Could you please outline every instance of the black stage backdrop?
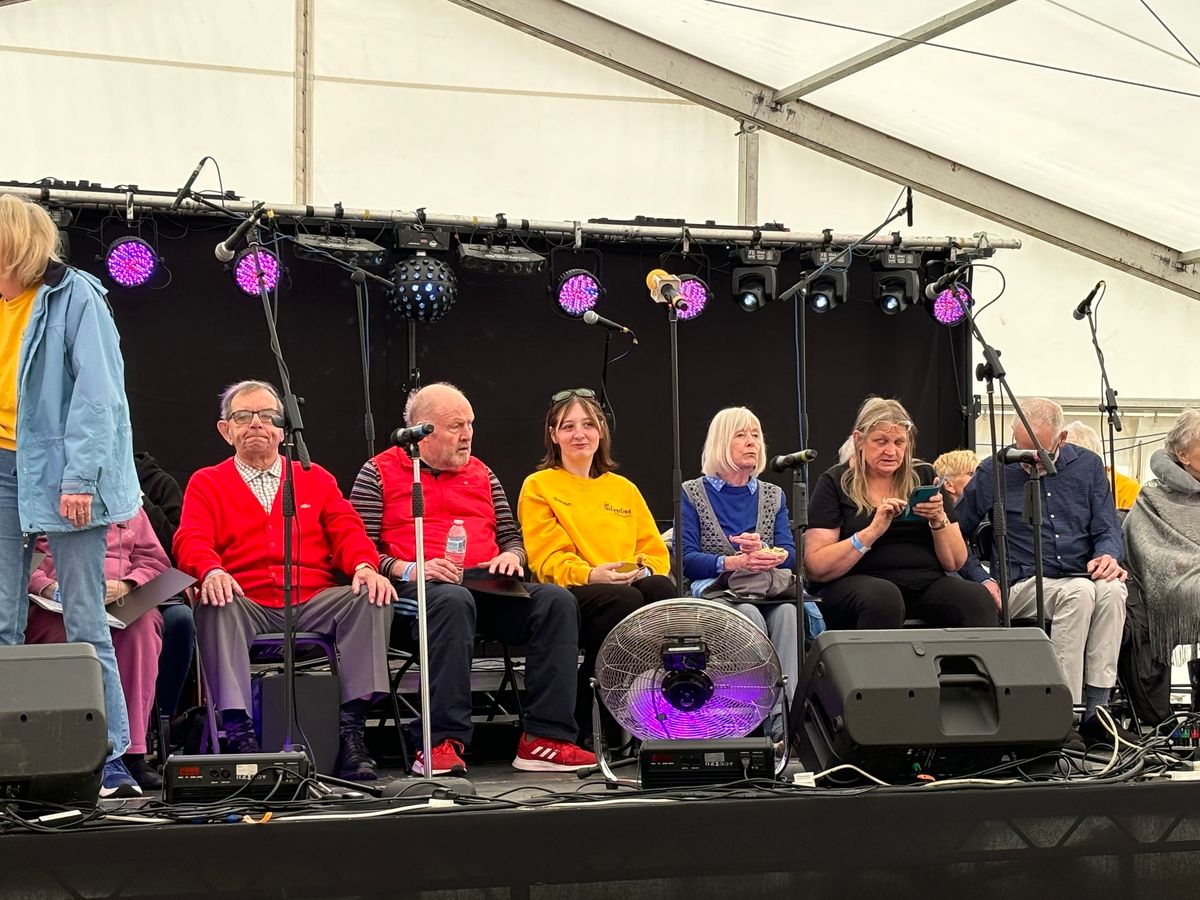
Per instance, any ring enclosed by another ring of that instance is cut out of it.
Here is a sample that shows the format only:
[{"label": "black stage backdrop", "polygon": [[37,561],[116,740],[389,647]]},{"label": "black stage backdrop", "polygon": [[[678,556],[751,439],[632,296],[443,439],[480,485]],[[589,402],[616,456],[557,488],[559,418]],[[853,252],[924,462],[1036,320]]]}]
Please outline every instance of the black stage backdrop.
[{"label": "black stage backdrop", "polygon": [[[230,226],[210,220],[172,218],[159,220],[159,250],[170,273],[170,283],[159,290],[125,290],[105,280],[122,338],[136,449],[150,451],[183,485],[195,469],[223,460],[231,452],[215,429],[222,387],[248,377],[278,382],[260,301],[242,294],[212,252]],[[476,410],[475,453],[495,470],[513,500],[543,453],[543,420],[551,393],[564,387],[599,386],[605,331],[562,316],[549,297],[550,276],[503,277],[460,271],[459,301],[444,319],[418,328],[418,362],[424,384],[448,380],[463,389]],[[897,397],[908,407],[920,430],[918,453],[927,459],[966,443],[968,430],[961,411],[969,353],[967,329],[938,327],[919,306],[887,317],[872,303],[870,264],[857,259],[851,277],[851,302],[823,315],[806,315],[810,444],[821,453],[812,477],[832,464],[862,398],[871,393]],[[724,248],[709,249],[707,259],[663,259],[669,269],[706,276],[715,297],[700,318],[679,323],[683,474],[695,476],[709,418],[724,405],[748,405],[761,417],[771,454],[798,450],[793,303],[775,303],[748,315],[731,298],[731,264]],[[286,274],[278,295],[278,329],[296,393],[304,398],[305,435],[313,459],[332,471],[347,493],[366,454],[358,331],[354,292],[347,273],[335,266],[297,258],[285,247]],[[609,369],[609,391],[616,414],[615,453],[621,472],[639,485],[657,519],[670,520],[672,451],[669,329],[665,307],[651,303],[644,282],[646,272],[660,265],[661,246],[613,243],[586,252],[560,251],[552,259],[553,276],[575,266],[594,268],[600,256],[606,293],[596,311],[635,330],[640,343]],[[379,451],[402,418],[408,369],[406,323],[391,311],[383,290],[371,289],[369,316],[372,394]],[[102,269],[97,213],[84,213],[70,230],[73,263],[98,274]],[[778,275],[780,292],[799,278],[802,261],[785,256]],[[106,242],[129,232],[110,218],[102,232]],[[627,337],[616,335],[612,344],[614,357],[629,347]],[[787,476],[766,476],[785,485]]]}]

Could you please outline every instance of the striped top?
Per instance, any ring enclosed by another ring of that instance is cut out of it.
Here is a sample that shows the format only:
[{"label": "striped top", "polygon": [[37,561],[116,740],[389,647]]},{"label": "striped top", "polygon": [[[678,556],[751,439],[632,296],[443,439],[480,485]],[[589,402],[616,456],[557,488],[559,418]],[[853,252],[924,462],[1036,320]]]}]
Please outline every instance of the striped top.
[{"label": "striped top", "polygon": [[[369,538],[380,548],[384,501],[382,480],[374,460],[364,464],[356,478],[349,497],[351,503],[362,519]],[[514,515],[502,485],[492,470],[486,466],[496,520],[496,543],[501,552],[511,552],[517,556],[522,566],[526,565],[527,558],[520,526]],[[400,581],[405,566],[412,560],[400,560],[381,551],[378,571]],[[422,462],[422,474],[436,478],[440,473]],[[433,558],[439,554],[427,554],[427,558]]]}]

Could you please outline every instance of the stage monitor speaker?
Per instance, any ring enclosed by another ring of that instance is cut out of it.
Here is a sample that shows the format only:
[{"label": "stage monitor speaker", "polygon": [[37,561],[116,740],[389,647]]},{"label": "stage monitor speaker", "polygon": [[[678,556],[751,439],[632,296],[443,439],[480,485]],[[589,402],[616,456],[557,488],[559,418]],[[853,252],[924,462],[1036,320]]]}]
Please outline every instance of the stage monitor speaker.
[{"label": "stage monitor speaker", "polygon": [[109,750],[101,669],[94,647],[83,643],[57,644],[0,646],[0,799],[21,799],[68,804],[95,804],[98,798],[104,762]]},{"label": "stage monitor speaker", "polygon": [[[292,737],[297,744],[306,745],[311,752],[317,773],[335,775],[339,749],[340,680],[338,676],[327,672],[297,672],[295,678],[295,704],[298,730]],[[253,678],[252,692],[261,747],[264,751],[275,752],[282,750],[286,727],[284,701],[285,683],[282,674],[269,673]]]},{"label": "stage monitor speaker", "polygon": [[[997,765],[1007,755],[1023,757],[1061,746],[1072,725],[1072,700],[1050,641],[1041,630],[1023,628],[859,631],[827,631],[818,637],[806,660],[796,694],[797,714],[793,731],[800,760],[814,774],[848,762],[887,782],[910,781],[924,775],[940,777],[970,774]],[[832,781],[846,783],[857,778],[850,772]]]}]

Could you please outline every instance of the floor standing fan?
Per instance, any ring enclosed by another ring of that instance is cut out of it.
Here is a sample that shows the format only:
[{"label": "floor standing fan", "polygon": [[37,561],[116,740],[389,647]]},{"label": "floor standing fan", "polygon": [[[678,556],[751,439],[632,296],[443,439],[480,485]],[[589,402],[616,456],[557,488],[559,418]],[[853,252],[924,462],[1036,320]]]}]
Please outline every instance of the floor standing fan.
[{"label": "floor standing fan", "polygon": [[729,605],[698,599],[673,599],[650,604],[628,615],[606,636],[598,655],[594,685],[593,725],[600,769],[609,781],[616,780],[601,744],[600,700],[621,726],[643,742],[638,761],[643,787],[711,783],[782,771],[788,757],[776,761],[771,739],[740,741],[761,724],[783,699],[784,680],[778,657],[766,633]]}]

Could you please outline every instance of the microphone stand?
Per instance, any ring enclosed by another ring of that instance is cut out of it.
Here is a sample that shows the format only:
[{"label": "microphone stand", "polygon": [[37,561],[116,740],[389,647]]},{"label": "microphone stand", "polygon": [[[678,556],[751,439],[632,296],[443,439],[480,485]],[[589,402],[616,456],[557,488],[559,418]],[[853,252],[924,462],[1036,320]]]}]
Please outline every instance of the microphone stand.
[{"label": "microphone stand", "polygon": [[276,359],[282,392],[284,441],[282,445],[284,461],[281,485],[281,506],[284,528],[283,538],[284,658],[285,723],[282,750],[288,752],[295,750],[308,751],[294,742],[297,728],[295,705],[294,612],[293,568],[299,563],[294,557],[293,532],[296,513],[293,462],[293,448],[306,472],[311,468],[311,461],[303,437],[304,426],[300,411],[301,400],[292,392],[288,370],[279,341],[275,318],[261,265],[259,251],[263,249],[259,239],[259,229],[256,225],[248,245],[255,267],[255,276],[267,324],[271,349]]},{"label": "microphone stand", "polygon": [[681,518],[682,514],[682,481],[681,458],[680,387],[677,332],[678,318],[675,302],[669,302],[668,307],[671,355],[673,454],[672,488],[673,494],[673,516],[672,573],[677,591],[683,589],[682,536]]},{"label": "microphone stand", "polygon": [[427,605],[424,552],[423,514],[424,510],[423,493],[420,476],[420,461],[419,442],[411,442],[404,448],[413,463],[413,481],[411,501],[411,512],[414,524],[414,540],[415,570],[418,616],[418,652],[420,661],[419,674],[421,711],[423,760],[423,778],[428,781],[433,779],[432,746],[431,737]]},{"label": "microphone stand", "polygon": [[610,357],[612,334],[611,330],[604,328],[605,335],[601,377],[600,406],[609,426],[610,433],[615,433],[615,419],[611,403],[607,393],[607,375],[610,362]]},{"label": "microphone stand", "polygon": [[[956,281],[951,287],[951,294],[969,322],[972,334],[982,347],[984,361],[977,366],[977,378],[986,379],[993,446],[997,444],[994,410],[993,381],[997,381],[1009,399],[1016,415],[1032,441],[1046,475],[1057,475],[1055,464],[1038,439],[1008,382],[999,351],[988,343],[980,330],[969,304],[962,301]],[[1002,620],[1004,627],[1011,627],[1005,497],[1005,481],[1001,468],[1004,464],[997,450],[993,455],[993,536],[1000,572]],[[1037,619],[1039,628],[1044,631],[1045,621],[1042,546],[1041,499],[1041,474],[1035,464],[1025,491],[1024,520],[1031,525],[1034,549],[1034,573]]]},{"label": "microphone stand", "polygon": [[1112,495],[1115,508],[1117,501],[1117,472],[1115,462],[1115,432],[1122,432],[1122,426],[1116,398],[1118,393],[1112,388],[1107,374],[1104,355],[1098,341],[1097,327],[1093,309],[1089,307],[1087,317],[1093,346],[1095,350],[1101,374],[1102,401],[1097,410],[1107,415],[1108,457]]},{"label": "microphone stand", "polygon": [[365,283],[368,278],[382,284],[390,289],[394,288],[393,283],[369,272],[356,265],[352,265],[350,269],[351,280],[355,288],[364,397],[364,430],[367,446],[367,458],[372,459],[375,455],[375,427],[372,410],[369,370],[369,350],[366,329],[366,296]]}]

